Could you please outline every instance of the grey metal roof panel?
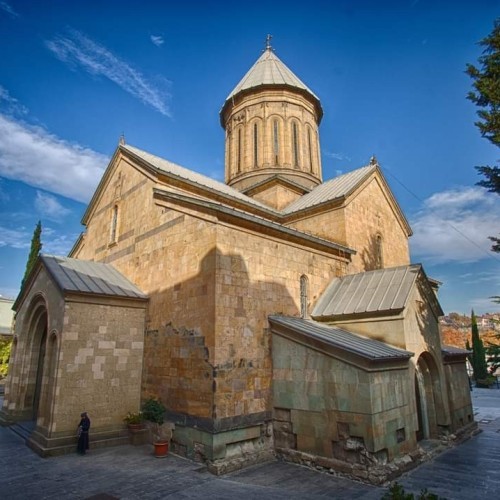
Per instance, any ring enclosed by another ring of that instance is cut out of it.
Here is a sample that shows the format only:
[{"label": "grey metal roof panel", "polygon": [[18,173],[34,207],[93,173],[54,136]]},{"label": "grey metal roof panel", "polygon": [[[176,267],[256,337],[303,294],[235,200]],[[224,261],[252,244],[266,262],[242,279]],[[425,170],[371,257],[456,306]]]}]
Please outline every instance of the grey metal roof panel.
[{"label": "grey metal roof panel", "polygon": [[127,144],[119,146],[130,152],[157,169],[209,189],[254,206],[264,209],[269,212],[279,213],[268,206],[246,195],[224,183],[220,182],[196,172],[149,153],[133,146]]},{"label": "grey metal roof panel", "polygon": [[288,215],[294,212],[320,204],[347,195],[365,178],[377,167],[373,165],[367,166],[337,177],[317,186],[309,193],[301,197],[281,211],[276,210],[246,195],[226,184],[176,164],[130,145],[126,144],[120,147],[143,160],[154,168],[221,194],[254,206],[276,215]]},{"label": "grey metal roof panel", "polygon": [[411,290],[421,270],[421,266],[418,264],[382,269],[335,278],[327,288],[316,304],[311,314],[315,318],[339,317],[349,315],[398,311],[405,307]]},{"label": "grey metal roof panel", "polygon": [[39,257],[49,273],[63,291],[79,293],[87,293],[119,297],[126,297],[138,299],[147,299],[147,296],[135,285],[126,278],[117,270],[112,266],[113,265],[44,254]]},{"label": "grey metal roof panel", "polygon": [[286,207],[282,212],[284,214],[290,214],[319,204],[346,196],[362,181],[376,169],[376,165],[370,165],[355,170],[351,172],[341,175],[315,187],[311,192],[304,195]]},{"label": "grey metal roof panel", "polygon": [[340,328],[325,325],[312,320],[308,320],[301,318],[282,316],[269,316],[269,320],[272,326],[273,323],[289,328],[302,335],[324,342],[333,347],[350,352],[370,360],[409,359],[413,353],[397,348],[376,340],[364,337]]},{"label": "grey metal roof panel", "polygon": [[266,49],[263,53],[227,97],[226,102],[233,97],[237,95],[241,91],[257,87],[263,85],[285,85],[301,89],[306,91],[319,101],[318,97],[278,58],[272,49]]},{"label": "grey metal roof panel", "polygon": [[473,351],[469,351],[465,349],[455,347],[455,346],[446,345],[442,345],[441,348],[442,353],[448,356],[464,356],[469,354]]}]

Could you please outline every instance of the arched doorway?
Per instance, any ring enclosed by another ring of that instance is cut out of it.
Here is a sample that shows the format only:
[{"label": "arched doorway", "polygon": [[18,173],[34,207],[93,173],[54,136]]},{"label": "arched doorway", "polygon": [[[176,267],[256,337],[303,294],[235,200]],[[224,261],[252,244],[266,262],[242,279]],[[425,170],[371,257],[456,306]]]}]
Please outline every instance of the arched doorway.
[{"label": "arched doorway", "polygon": [[32,419],[37,419],[44,391],[46,356],[46,351],[48,332],[48,314],[45,302],[40,296],[33,304],[31,313],[25,329],[27,339],[26,346],[26,364],[23,370],[23,377],[25,380],[25,391],[23,400],[23,414]]},{"label": "arched doorway", "polygon": [[39,409],[41,392],[42,390],[42,384],[44,373],[44,368],[46,352],[47,334],[47,325],[45,321],[45,324],[42,335],[39,341],[38,354],[37,371],[36,369],[35,387],[32,406],[33,410],[33,419],[37,418]]},{"label": "arched doorway", "polygon": [[440,421],[443,410],[443,405],[441,391],[441,386],[439,374],[435,361],[430,353],[424,351],[419,358],[416,366],[414,383],[415,387],[415,399],[417,414],[418,427],[416,433],[417,440],[439,438],[439,432],[438,421]]}]

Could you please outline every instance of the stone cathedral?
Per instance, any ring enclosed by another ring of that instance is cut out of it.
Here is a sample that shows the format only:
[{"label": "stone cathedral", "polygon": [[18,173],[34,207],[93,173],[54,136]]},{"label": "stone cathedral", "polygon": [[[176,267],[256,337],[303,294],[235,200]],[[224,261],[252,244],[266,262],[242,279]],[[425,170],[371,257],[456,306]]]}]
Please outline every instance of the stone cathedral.
[{"label": "stone cathedral", "polygon": [[92,420],[91,447],[110,445],[127,440],[123,417],[152,395],[167,406],[166,419],[175,425],[171,446],[174,452],[206,464],[216,475],[277,456],[293,461],[333,469],[378,484],[423,457],[422,439],[457,439],[475,428],[465,363],[466,351],[442,345],[437,320],[443,313],[437,298],[438,282],[427,277],[422,265],[410,263],[408,240],[412,231],[374,156],[365,166],[326,181],[322,179],[319,127],[323,114],[320,99],[280,60],[269,45],[223,103],[219,118],[225,133],[225,184],[127,144],[121,140],[81,220],[85,229],[67,257],[42,254],[15,303],[16,322],[12,360],[1,416],[5,424],[28,420],[36,422],[27,444],[44,456],[73,450],[80,411],[88,411]]}]

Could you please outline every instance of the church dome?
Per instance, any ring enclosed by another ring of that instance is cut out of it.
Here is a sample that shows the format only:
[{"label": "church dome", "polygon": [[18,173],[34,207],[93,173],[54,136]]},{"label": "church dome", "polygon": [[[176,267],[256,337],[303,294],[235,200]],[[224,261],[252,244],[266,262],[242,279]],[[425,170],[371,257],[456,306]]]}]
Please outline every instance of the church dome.
[{"label": "church dome", "polygon": [[323,114],[319,99],[276,55],[270,45],[268,36],[266,49],[228,96],[220,112],[221,124],[226,133],[225,164],[225,180],[228,185],[276,209],[282,209],[322,182],[319,136],[318,126]]},{"label": "church dome", "polygon": [[223,117],[227,108],[237,97],[241,93],[248,91],[254,91],[266,87],[288,87],[308,95],[314,103],[318,116],[318,125],[321,120],[323,113],[319,98],[278,58],[268,41],[266,48],[258,59],[250,69],[230,93],[226,99],[220,113],[222,125],[224,126]]}]

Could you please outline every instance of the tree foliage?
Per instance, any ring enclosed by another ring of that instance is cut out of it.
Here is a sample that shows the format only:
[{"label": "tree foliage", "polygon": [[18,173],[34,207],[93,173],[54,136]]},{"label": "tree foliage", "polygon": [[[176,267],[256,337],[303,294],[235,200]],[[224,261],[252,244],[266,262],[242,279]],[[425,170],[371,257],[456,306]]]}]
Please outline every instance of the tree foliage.
[{"label": "tree foliage", "polygon": [[10,356],[12,343],[12,339],[0,339],[0,379],[7,375],[8,367]]},{"label": "tree foliage", "polygon": [[30,251],[27,262],[24,276],[22,280],[21,287],[23,289],[25,282],[34,266],[42,248],[41,237],[42,230],[41,221],[38,221],[33,234],[31,242],[31,246]]},{"label": "tree foliage", "polygon": [[472,328],[471,326],[472,340],[472,366],[475,380],[477,385],[479,381],[484,381],[487,377],[488,373],[484,346],[482,340],[480,339],[478,329],[476,317],[473,310],[471,316]]},{"label": "tree foliage", "polygon": [[[483,49],[482,55],[478,59],[478,67],[467,63],[466,72],[472,79],[474,90],[468,93],[467,98],[479,108],[477,112],[479,120],[474,124],[479,128],[481,135],[490,141],[493,145],[500,147],[500,17],[494,21],[494,26],[492,32],[478,43]],[[475,167],[480,175],[485,178],[476,184],[500,195],[500,166],[484,165]],[[488,237],[493,243],[491,248],[493,252],[500,253],[500,238],[492,236]],[[500,296],[493,296],[494,302],[500,303]]]},{"label": "tree foliage", "polygon": [[500,366],[500,345],[493,344],[489,343],[485,348],[489,372],[492,374],[496,372],[496,371]]},{"label": "tree foliage", "polygon": [[[474,124],[479,128],[482,136],[486,138],[496,146],[500,146],[500,27],[500,18],[495,20],[493,32],[478,43],[483,49],[482,55],[478,59],[478,67],[468,63],[465,71],[473,80],[474,91],[470,91],[467,96],[479,109],[477,113],[480,119]],[[479,184],[485,186],[491,191],[500,193],[499,167],[492,168],[478,171],[488,178],[484,181]],[[479,170],[486,167],[478,167]]]}]

